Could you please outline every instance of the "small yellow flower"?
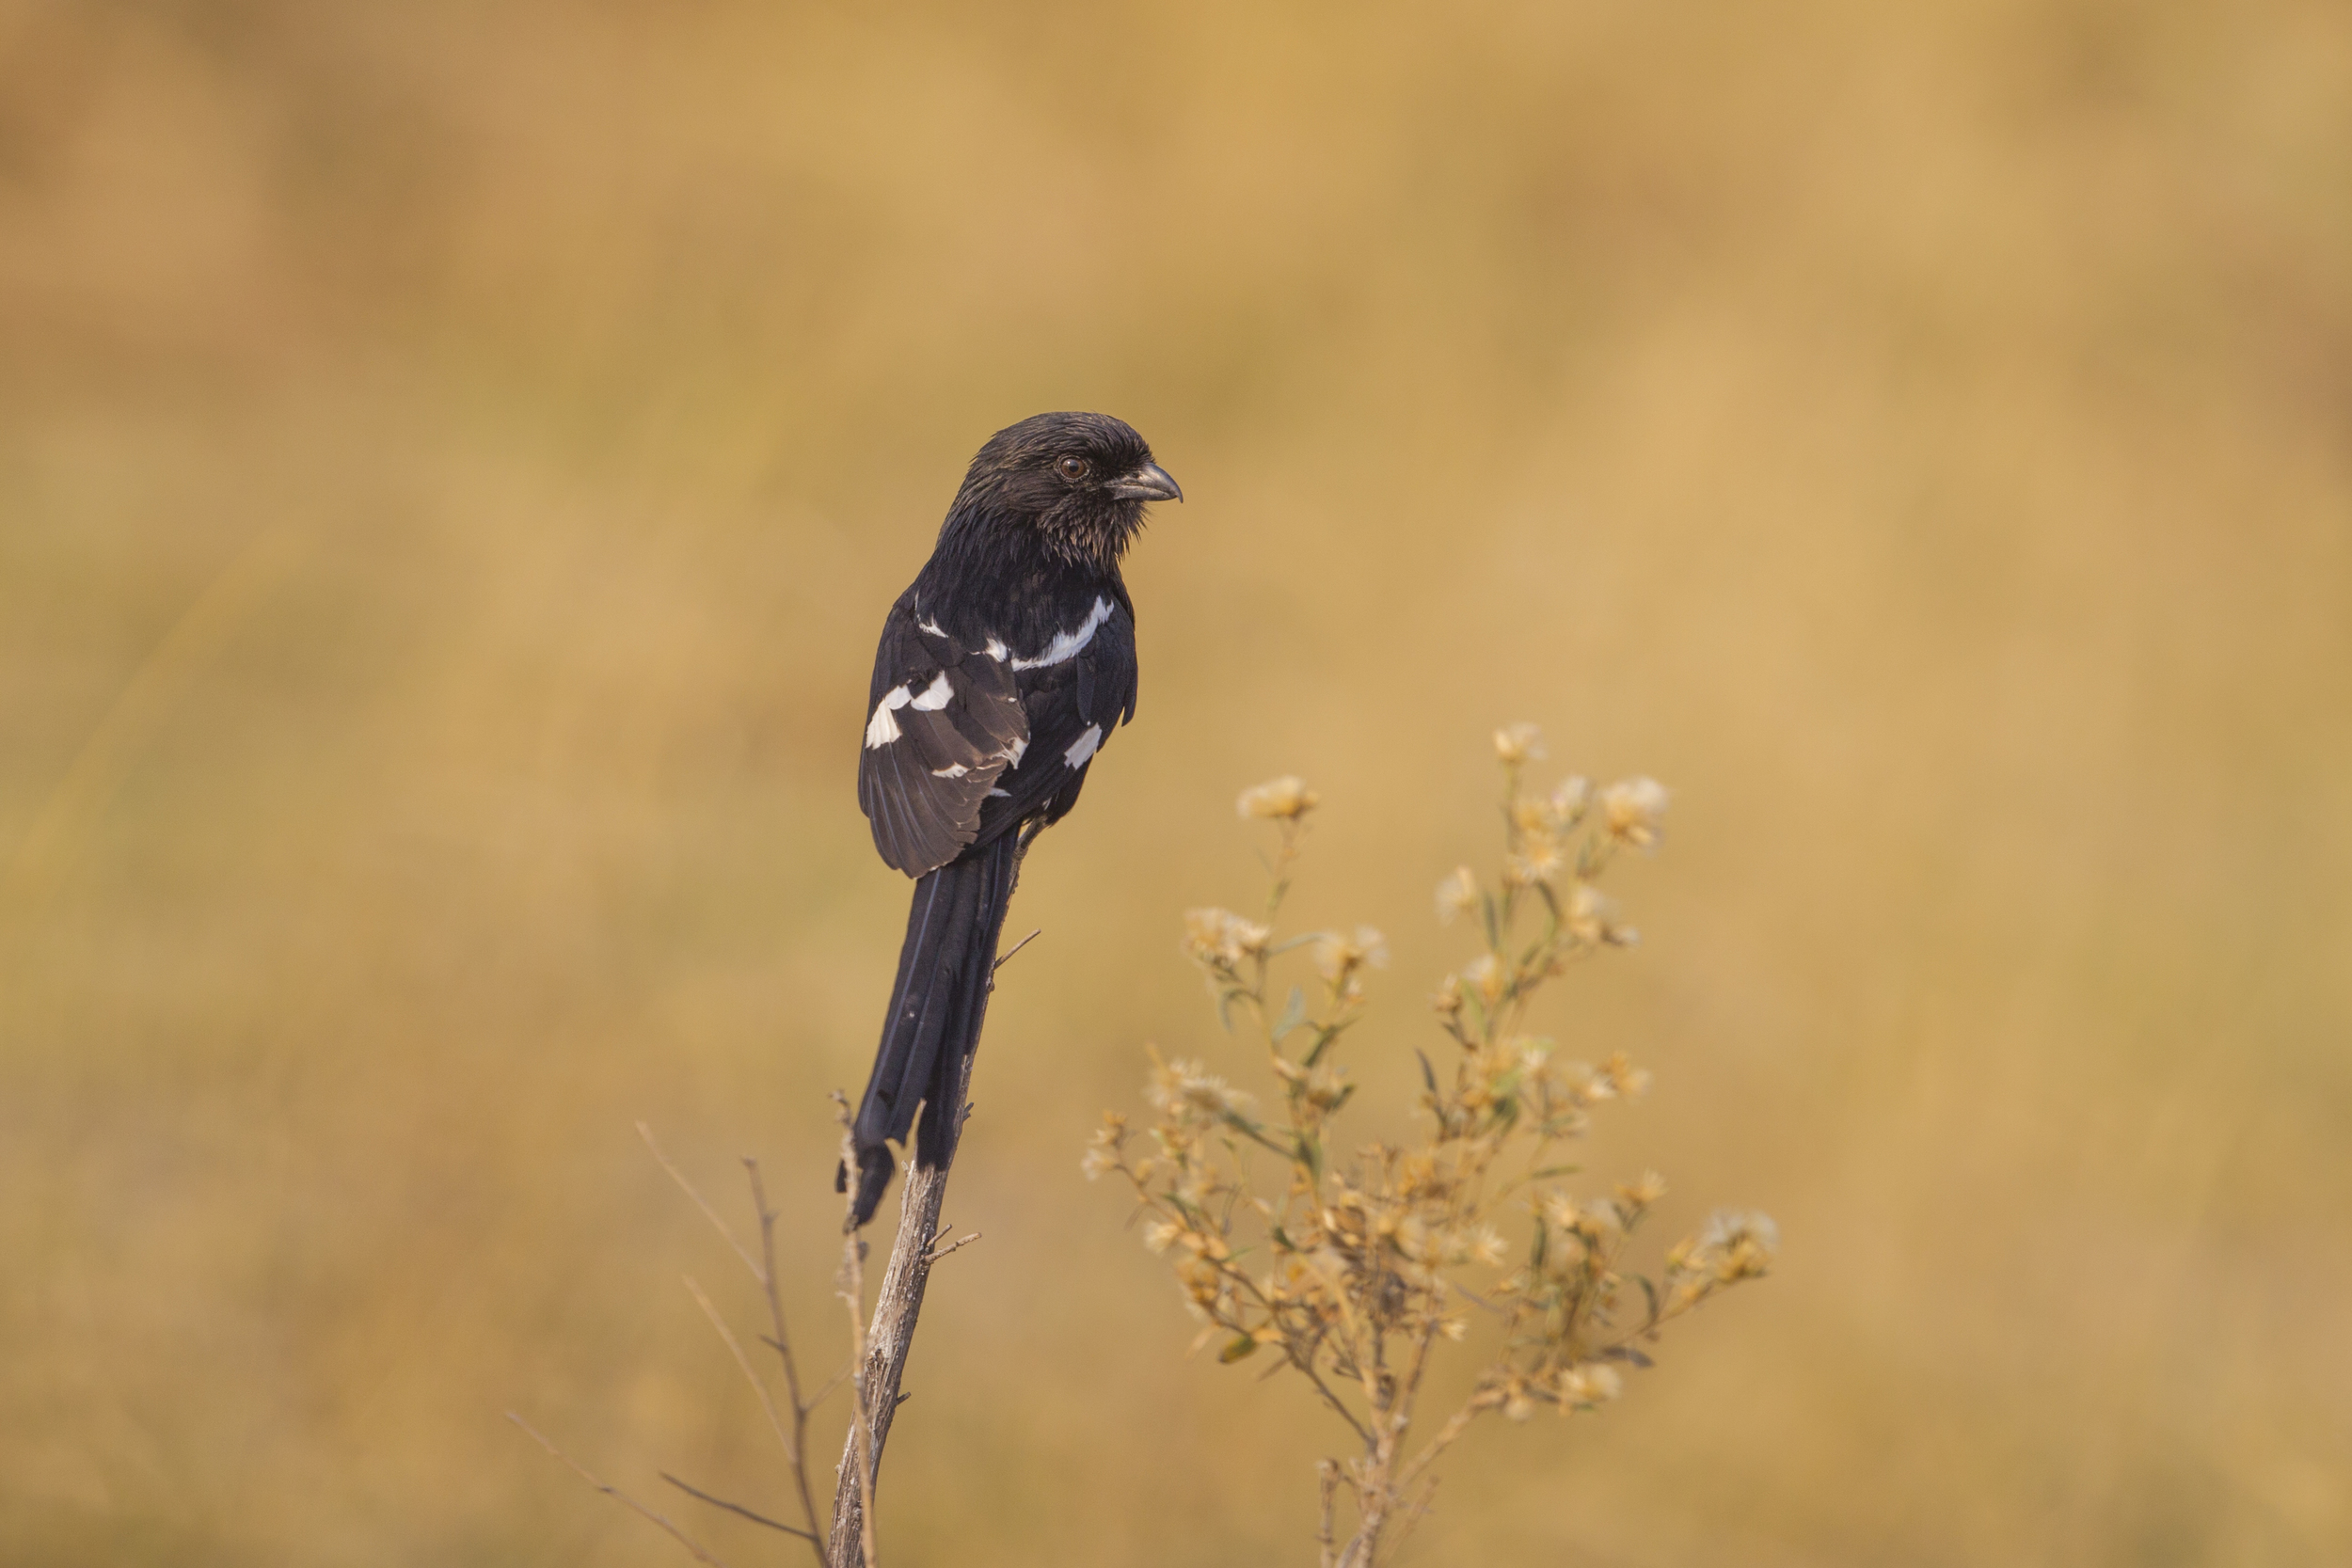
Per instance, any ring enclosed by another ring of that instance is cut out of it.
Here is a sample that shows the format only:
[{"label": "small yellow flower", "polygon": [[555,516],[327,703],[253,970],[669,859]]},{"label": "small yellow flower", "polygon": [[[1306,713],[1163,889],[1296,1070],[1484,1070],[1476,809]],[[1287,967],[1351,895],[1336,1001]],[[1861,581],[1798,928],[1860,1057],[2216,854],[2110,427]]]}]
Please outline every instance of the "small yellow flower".
[{"label": "small yellow flower", "polygon": [[1636,777],[1610,785],[1600,797],[1605,827],[1610,835],[1635,847],[1648,851],[1656,847],[1662,833],[1661,820],[1668,804],[1668,791],[1656,781],[1646,777]]},{"label": "small yellow flower", "polygon": [[1208,1073],[1200,1061],[1181,1061],[1171,1064],[1156,1061],[1147,1093],[1154,1106],[1167,1113],[1204,1113],[1211,1116],[1232,1115],[1252,1101],[1251,1095],[1232,1088],[1220,1077]]},{"label": "small yellow flower", "polygon": [[1373,927],[1359,927],[1352,936],[1346,933],[1327,933],[1318,939],[1316,945],[1316,959],[1319,970],[1328,980],[1339,981],[1361,967],[1385,968],[1390,958],[1384,936]]},{"label": "small yellow flower", "polygon": [[1216,907],[1186,911],[1184,950],[1195,961],[1213,966],[1232,967],[1247,958],[1262,955],[1271,938],[1270,928]]},{"label": "small yellow flower", "polygon": [[1588,1362],[1572,1369],[1564,1379],[1564,1390],[1568,1403],[1579,1405],[1598,1404],[1613,1401],[1621,1395],[1623,1386],[1622,1377],[1613,1367],[1598,1362]]},{"label": "small yellow flower", "polygon": [[1567,901],[1564,922],[1567,930],[1579,941],[1594,946],[1609,941],[1616,928],[1616,905],[1591,883],[1580,881],[1575,886]]},{"label": "small yellow flower", "polygon": [[1431,997],[1431,1006],[1441,1018],[1452,1018],[1458,1015],[1464,1004],[1461,977],[1449,974],[1442,979]]},{"label": "small yellow flower", "polygon": [[1776,1225],[1768,1215],[1755,1212],[1718,1210],[1711,1214],[1697,1237],[1697,1249],[1701,1255],[1711,1255],[1719,1276],[1726,1280],[1764,1274],[1777,1254],[1779,1242]]},{"label": "small yellow flower", "polygon": [[1245,817],[1294,820],[1302,817],[1319,803],[1319,796],[1295,775],[1284,775],[1242,791],[1237,802],[1238,814]]},{"label": "small yellow flower", "polygon": [[1666,1194],[1667,1186],[1664,1178],[1653,1170],[1646,1171],[1634,1182],[1620,1185],[1617,1190],[1619,1196],[1628,1206],[1637,1208],[1647,1208],[1656,1204]]},{"label": "small yellow flower", "polygon": [[1457,916],[1469,913],[1477,909],[1480,895],[1476,879],[1470,868],[1465,864],[1438,884],[1436,893],[1436,902],[1438,919],[1442,923],[1449,923]]},{"label": "small yellow flower", "polygon": [[1464,976],[1478,991],[1489,1006],[1500,999],[1507,983],[1507,976],[1500,960],[1492,954],[1483,955],[1467,967]]},{"label": "small yellow flower", "polygon": [[1652,1080],[1649,1071],[1633,1067],[1625,1053],[1617,1052],[1609,1058],[1600,1070],[1601,1076],[1616,1096],[1629,1101],[1639,1099],[1646,1093]]},{"label": "small yellow flower", "polygon": [[1559,840],[1548,832],[1531,832],[1524,837],[1520,850],[1506,859],[1506,878],[1517,886],[1531,886],[1539,882],[1549,882],[1565,868],[1566,862],[1565,852]]},{"label": "small yellow flower", "polygon": [[1590,780],[1581,775],[1570,775],[1555,788],[1549,802],[1552,816],[1560,830],[1564,832],[1576,826],[1582,818],[1591,804],[1593,786]]},{"label": "small yellow flower", "polygon": [[1520,722],[1502,727],[1494,732],[1493,740],[1498,758],[1505,765],[1515,767],[1544,754],[1538,728],[1532,723]]}]

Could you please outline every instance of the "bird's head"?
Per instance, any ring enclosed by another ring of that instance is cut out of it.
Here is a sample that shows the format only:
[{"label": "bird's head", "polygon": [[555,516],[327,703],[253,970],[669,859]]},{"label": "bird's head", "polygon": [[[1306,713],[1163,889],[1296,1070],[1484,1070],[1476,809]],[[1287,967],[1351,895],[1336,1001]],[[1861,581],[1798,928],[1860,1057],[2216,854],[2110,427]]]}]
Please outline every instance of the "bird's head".
[{"label": "bird's head", "polygon": [[1148,445],[1134,429],[1120,420],[1100,414],[1065,412],[1037,415],[993,435],[975,458],[957,501],[1012,522],[1035,527],[1057,549],[1107,569],[1115,566],[1142,522],[1145,506],[1153,499],[1184,499],[1175,480],[1153,461]]}]

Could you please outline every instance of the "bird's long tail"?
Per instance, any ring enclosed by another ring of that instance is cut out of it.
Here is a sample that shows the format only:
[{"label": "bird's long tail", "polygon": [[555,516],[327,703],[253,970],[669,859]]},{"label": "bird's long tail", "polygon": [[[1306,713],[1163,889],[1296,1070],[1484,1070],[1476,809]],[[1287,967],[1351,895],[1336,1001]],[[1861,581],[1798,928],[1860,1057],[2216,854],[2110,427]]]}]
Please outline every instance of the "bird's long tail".
[{"label": "bird's long tail", "polygon": [[[895,1171],[887,1141],[904,1143],[914,1127],[918,1106],[928,1104],[916,1152],[918,1164],[936,1164],[946,1146],[951,1117],[961,1110],[946,1102],[956,1094],[963,1062],[977,1047],[1000,934],[1021,858],[1021,834],[1008,833],[920,878],[915,885],[891,1002],[873,1069],[852,1129],[858,1164],[854,1225],[869,1221]],[[837,1187],[847,1184],[847,1170],[837,1174]]]}]

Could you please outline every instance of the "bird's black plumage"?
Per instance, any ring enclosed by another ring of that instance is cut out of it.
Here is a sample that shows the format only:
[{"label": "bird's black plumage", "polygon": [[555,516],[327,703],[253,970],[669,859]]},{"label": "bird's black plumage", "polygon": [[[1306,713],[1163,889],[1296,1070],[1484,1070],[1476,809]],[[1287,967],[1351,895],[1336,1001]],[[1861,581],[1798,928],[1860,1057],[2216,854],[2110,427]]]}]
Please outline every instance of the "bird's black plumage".
[{"label": "bird's black plumage", "polygon": [[854,1129],[859,1168],[855,1223],[869,1218],[894,1170],[887,1143],[907,1139],[921,1103],[931,1104],[916,1157],[935,1157],[946,1113],[940,1102],[977,1040],[984,997],[1025,830],[1057,820],[1074,805],[1094,755],[1114,728],[1134,716],[1137,688],[1134,612],[1119,566],[1151,500],[1182,495],[1132,427],[1102,414],[1041,414],[994,435],[974,459],[926,565],[886,616],[877,654],[859,770],[858,796],[883,861],[917,879],[889,1013]]}]

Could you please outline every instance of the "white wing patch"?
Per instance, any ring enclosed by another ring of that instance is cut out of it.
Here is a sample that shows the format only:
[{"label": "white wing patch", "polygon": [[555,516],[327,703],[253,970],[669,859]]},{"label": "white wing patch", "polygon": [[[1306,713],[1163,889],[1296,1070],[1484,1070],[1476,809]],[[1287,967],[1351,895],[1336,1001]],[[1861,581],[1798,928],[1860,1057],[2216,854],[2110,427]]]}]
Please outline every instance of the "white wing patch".
[{"label": "white wing patch", "polygon": [[908,686],[900,685],[888,691],[877,705],[866,728],[866,749],[876,749],[899,739],[901,731],[891,710],[909,705],[911,694]]},{"label": "white wing patch", "polygon": [[956,779],[963,777],[969,772],[969,768],[961,763],[954,763],[945,768],[932,769],[932,776],[948,779]]},{"label": "white wing patch", "polygon": [[1028,742],[1025,736],[1016,736],[998,752],[992,754],[1005,758],[1010,768],[1017,769],[1024,755]]},{"label": "white wing patch", "polygon": [[1065,751],[1065,759],[1068,767],[1074,769],[1085,765],[1098,750],[1102,737],[1102,727],[1098,724],[1091,724]]},{"label": "white wing patch", "polygon": [[894,715],[895,709],[910,706],[918,711],[935,711],[945,707],[955,693],[945,671],[936,674],[930,684],[918,695],[912,693],[909,686],[902,684],[888,691],[877,705],[866,730],[866,749],[873,750],[899,739],[902,732]]},{"label": "white wing patch", "polygon": [[917,619],[917,630],[934,637],[946,637],[944,630],[933,618]]},{"label": "white wing patch", "polygon": [[952,697],[953,689],[946,671],[941,671],[922,693],[913,696],[910,706],[918,711],[935,711],[946,706]]},{"label": "white wing patch", "polygon": [[[1073,657],[1089,644],[1092,637],[1113,612],[1113,605],[1106,599],[1098,597],[1091,610],[1080,626],[1073,630],[1057,633],[1044,652],[1032,658],[1014,657],[1009,661],[1012,669],[1021,670],[1052,666]],[[992,641],[991,653],[994,653],[995,645]]]}]

